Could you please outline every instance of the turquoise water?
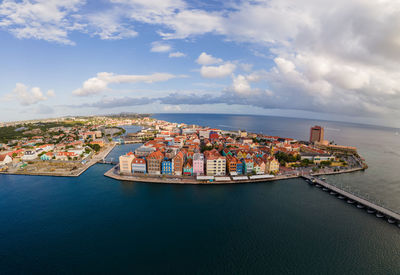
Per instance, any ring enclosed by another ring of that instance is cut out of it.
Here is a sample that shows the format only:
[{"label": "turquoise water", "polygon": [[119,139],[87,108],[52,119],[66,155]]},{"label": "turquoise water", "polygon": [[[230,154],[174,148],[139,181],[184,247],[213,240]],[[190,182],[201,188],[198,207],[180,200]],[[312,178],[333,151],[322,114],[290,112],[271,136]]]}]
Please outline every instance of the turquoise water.
[{"label": "turquoise water", "polygon": [[[400,274],[400,230],[396,227],[307,184],[300,179],[254,184],[214,186],[169,185],[121,182],[106,178],[102,174],[112,166],[99,164],[92,167],[79,178],[62,178],[0,175],[0,274],[99,273],[172,274],[389,274]],[[375,176],[385,181],[376,183],[372,171],[387,166],[382,164],[377,168],[372,167],[385,157],[378,154],[378,159],[367,161],[371,168],[364,173],[330,177],[328,181],[355,184],[386,198],[393,208],[398,207],[396,196],[398,185],[395,180],[396,171],[392,171],[388,177]],[[279,132],[271,123],[274,118],[262,119],[254,117],[252,126]],[[382,151],[363,145],[367,137],[357,142],[366,148],[365,154],[375,154]],[[134,149],[136,145],[127,145],[116,148],[115,155]],[[352,140],[347,129],[341,125],[341,138]],[[375,131],[391,131],[387,129],[373,129],[369,136],[372,144]],[[220,116],[214,115],[214,122],[219,124]],[[237,117],[223,119],[232,123]],[[294,128],[292,136],[302,133]],[[207,124],[212,126],[213,120],[209,116]],[[191,119],[182,115],[174,119]],[[251,117],[245,117],[246,122],[251,121]]]}]

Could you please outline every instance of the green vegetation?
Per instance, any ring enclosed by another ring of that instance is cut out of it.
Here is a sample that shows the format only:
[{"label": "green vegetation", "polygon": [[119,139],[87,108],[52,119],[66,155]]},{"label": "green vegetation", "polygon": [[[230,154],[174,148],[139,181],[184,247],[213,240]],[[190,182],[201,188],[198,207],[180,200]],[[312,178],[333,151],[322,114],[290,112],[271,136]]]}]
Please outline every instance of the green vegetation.
[{"label": "green vegetation", "polygon": [[209,151],[215,148],[213,146],[209,146],[203,145],[202,144],[201,149],[202,154],[204,151]]},{"label": "green vegetation", "polygon": [[99,152],[101,148],[99,144],[86,144],[91,148],[96,152]]},{"label": "green vegetation", "polygon": [[288,162],[293,162],[300,161],[301,157],[300,155],[294,156],[290,154],[288,154],[281,152],[277,152],[275,155],[276,159],[282,164],[284,165]]},{"label": "green vegetation", "polygon": [[327,166],[331,166],[332,162],[330,161],[321,161],[320,164],[321,167]]},{"label": "green vegetation", "polygon": [[[43,135],[43,133],[48,133],[49,128],[60,127],[68,127],[81,126],[85,124],[83,122],[69,121],[63,122],[56,122],[40,123],[20,124],[13,126],[0,127],[0,143],[7,143],[10,141],[20,139],[25,137],[28,138],[39,135]],[[56,135],[62,132],[54,132],[48,134],[51,136]]]}]

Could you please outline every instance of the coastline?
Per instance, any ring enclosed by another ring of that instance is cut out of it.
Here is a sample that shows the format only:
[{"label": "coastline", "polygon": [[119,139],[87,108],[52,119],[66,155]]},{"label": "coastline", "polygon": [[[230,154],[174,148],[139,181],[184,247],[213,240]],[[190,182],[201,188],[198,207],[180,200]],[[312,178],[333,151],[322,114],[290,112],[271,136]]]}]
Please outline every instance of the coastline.
[{"label": "coastline", "polygon": [[[203,181],[197,180],[193,177],[190,178],[174,176],[163,177],[153,176],[144,176],[122,175],[115,173],[119,165],[114,166],[105,173],[104,176],[117,180],[123,181],[134,182],[154,183],[163,184],[184,184],[201,185],[232,184],[255,183],[266,182],[283,180],[304,177],[301,174],[297,175],[278,175],[273,178],[253,179],[240,180],[218,181]],[[364,168],[354,168],[346,170],[335,172],[322,173],[310,174],[310,176],[331,175],[335,174],[350,173],[361,171],[364,171]]]}]

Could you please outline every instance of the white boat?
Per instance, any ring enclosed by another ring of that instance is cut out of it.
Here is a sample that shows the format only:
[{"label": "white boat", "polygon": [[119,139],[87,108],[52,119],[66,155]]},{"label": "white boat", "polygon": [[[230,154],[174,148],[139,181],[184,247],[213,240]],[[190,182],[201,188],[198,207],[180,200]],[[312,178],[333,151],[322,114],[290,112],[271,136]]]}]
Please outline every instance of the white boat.
[{"label": "white boat", "polygon": [[322,190],[324,191],[328,191],[329,189],[324,187]]},{"label": "white boat", "polygon": [[361,204],[357,204],[357,208],[363,209],[365,206]]},{"label": "white boat", "polygon": [[393,224],[397,221],[396,220],[392,218],[388,218],[388,222],[391,224]]},{"label": "white boat", "polygon": [[333,191],[331,191],[330,194],[332,195],[336,195],[337,193]]},{"label": "white boat", "polygon": [[339,195],[338,198],[342,200],[346,198],[345,197],[341,195]]},{"label": "white boat", "polygon": [[367,211],[367,213],[372,214],[376,212],[374,209],[368,208]]},{"label": "white boat", "polygon": [[352,204],[356,203],[355,202],[354,200],[349,199],[348,198],[347,203]]}]

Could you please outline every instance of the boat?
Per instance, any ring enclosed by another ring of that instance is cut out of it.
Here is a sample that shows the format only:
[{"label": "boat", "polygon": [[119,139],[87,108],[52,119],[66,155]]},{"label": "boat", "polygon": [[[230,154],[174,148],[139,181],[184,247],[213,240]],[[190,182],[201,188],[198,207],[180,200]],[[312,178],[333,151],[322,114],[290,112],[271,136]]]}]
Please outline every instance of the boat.
[{"label": "boat", "polygon": [[321,180],[326,181],[326,178],[325,177],[321,177]]},{"label": "boat", "polygon": [[378,212],[376,213],[376,217],[381,218],[385,217],[384,216],[384,215]]},{"label": "boat", "polygon": [[352,204],[356,203],[355,202],[354,200],[349,199],[348,198],[347,203]]},{"label": "boat", "polygon": [[319,188],[322,188],[322,186],[318,184],[314,185]]},{"label": "boat", "polygon": [[328,191],[329,189],[324,187],[322,190],[324,191]]},{"label": "boat", "polygon": [[346,198],[345,197],[341,195],[339,195],[338,198],[342,200]]},{"label": "boat", "polygon": [[337,193],[333,191],[332,192],[331,190],[330,195],[337,195]]},{"label": "boat", "polygon": [[363,209],[365,206],[361,204],[357,204],[357,208]]},{"label": "boat", "polygon": [[369,208],[367,209],[367,213],[372,214],[377,212],[373,209]]},{"label": "boat", "polygon": [[397,223],[396,222],[396,220],[392,218],[388,218],[388,222],[391,224]]}]

